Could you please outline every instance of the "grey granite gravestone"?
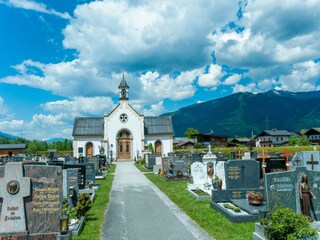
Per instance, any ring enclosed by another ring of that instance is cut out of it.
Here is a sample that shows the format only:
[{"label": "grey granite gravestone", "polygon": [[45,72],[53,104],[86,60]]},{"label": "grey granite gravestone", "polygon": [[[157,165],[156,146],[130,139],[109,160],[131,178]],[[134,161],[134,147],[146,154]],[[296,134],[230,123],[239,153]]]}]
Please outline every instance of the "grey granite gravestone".
[{"label": "grey granite gravestone", "polygon": [[297,167],[295,170],[283,172],[279,172],[269,173],[265,174],[265,183],[264,181],[266,197],[267,209],[272,211],[279,206],[284,206],[290,208],[297,213],[301,213],[301,206],[299,188],[301,181],[303,175],[307,175],[308,179],[308,183],[311,189],[310,189],[317,198],[311,201],[311,216],[315,221],[320,219],[320,171],[311,171],[304,167]]},{"label": "grey granite gravestone", "polygon": [[63,197],[66,198],[70,206],[74,208],[78,201],[77,195],[78,196],[79,194],[78,175],[78,169],[64,169],[63,172]]},{"label": "grey granite gravestone", "polygon": [[0,234],[7,233],[24,233],[27,231],[26,224],[25,208],[24,203],[24,198],[30,195],[30,177],[23,177],[23,172],[22,163],[16,163],[12,162],[5,165],[4,177],[0,179],[0,196],[3,200],[2,201],[0,223]]},{"label": "grey granite gravestone", "polygon": [[87,159],[87,163],[94,163],[95,165],[95,175],[101,175],[100,171],[101,165],[100,159],[96,157],[90,157],[88,158]]},{"label": "grey granite gravestone", "polygon": [[178,170],[181,170],[183,174],[184,175],[188,175],[188,171],[187,160],[184,158],[174,158],[173,163],[173,175],[177,175]]},{"label": "grey granite gravestone", "polygon": [[146,168],[148,169],[152,169],[156,162],[156,156],[158,155],[152,154],[147,154],[146,157]]},{"label": "grey granite gravestone", "polygon": [[78,169],[78,179],[79,189],[85,189],[86,185],[86,166],[82,164],[66,164],[62,167],[65,169],[75,168]]},{"label": "grey granite gravestone", "polygon": [[224,165],[225,169],[225,175],[226,189],[242,189],[259,188],[260,178],[260,165],[258,161],[252,160],[230,160]]}]

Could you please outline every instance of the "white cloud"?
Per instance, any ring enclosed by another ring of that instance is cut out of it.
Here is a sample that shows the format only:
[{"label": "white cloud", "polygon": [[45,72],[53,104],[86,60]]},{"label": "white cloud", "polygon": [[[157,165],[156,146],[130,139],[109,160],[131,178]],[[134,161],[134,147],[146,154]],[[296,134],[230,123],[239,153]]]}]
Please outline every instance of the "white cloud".
[{"label": "white cloud", "polygon": [[42,105],[43,109],[50,112],[67,114],[72,117],[79,116],[94,115],[99,116],[105,114],[115,107],[115,105],[111,98],[105,97],[75,97],[70,100],[62,100],[53,102],[49,102]]},{"label": "white cloud", "polygon": [[233,74],[235,75],[232,75],[226,79],[225,80],[223,83],[225,85],[232,85],[236,84],[240,81],[242,76],[238,74]]},{"label": "white cloud", "polygon": [[150,108],[146,109],[147,108],[143,108],[143,106],[133,106],[136,107],[141,111],[144,116],[158,116],[165,112],[165,107],[164,109],[163,101],[160,101],[159,103],[151,105]]},{"label": "white cloud", "polygon": [[208,87],[214,89],[212,90],[216,89],[217,86],[220,85],[221,81],[220,80],[224,73],[221,66],[215,64],[211,64],[207,73],[205,73],[205,72],[200,75],[198,81],[199,86],[204,87]]},{"label": "white cloud", "polygon": [[0,3],[2,3],[6,5],[11,7],[24,9],[27,10],[31,10],[42,13],[53,15],[57,16],[64,19],[71,19],[70,15],[67,13],[61,13],[56,11],[52,9],[48,9],[46,5],[42,3],[39,3],[35,1],[27,0],[1,0]]},{"label": "white cloud", "polygon": [[251,84],[244,85],[236,84],[233,88],[233,93],[242,92],[257,92],[256,84],[254,83],[249,83]]},{"label": "white cloud", "polygon": [[3,120],[7,120],[13,117],[5,103],[3,98],[1,96],[0,98],[0,121]]},{"label": "white cloud", "polygon": [[320,62],[316,63],[313,61],[307,61],[302,63],[294,64],[291,71],[288,75],[284,75],[280,76],[279,81],[278,81],[280,85],[279,88],[280,89],[284,90],[302,92],[300,91],[315,91],[319,85],[320,67]]},{"label": "white cloud", "polygon": [[64,31],[65,38],[63,42],[65,47],[77,50],[81,59],[85,59],[92,65],[97,66],[101,69],[119,71],[123,69],[130,71],[157,69],[161,72],[167,73],[173,69],[178,69],[183,71],[204,66],[211,60],[211,45],[206,36],[215,29],[223,26],[228,22],[236,19],[236,14],[238,7],[237,2],[203,0],[197,3],[181,0],[173,1],[165,0],[143,1],[125,1],[109,0],[107,1],[98,1],[83,5],[78,5],[74,12],[74,17]]}]

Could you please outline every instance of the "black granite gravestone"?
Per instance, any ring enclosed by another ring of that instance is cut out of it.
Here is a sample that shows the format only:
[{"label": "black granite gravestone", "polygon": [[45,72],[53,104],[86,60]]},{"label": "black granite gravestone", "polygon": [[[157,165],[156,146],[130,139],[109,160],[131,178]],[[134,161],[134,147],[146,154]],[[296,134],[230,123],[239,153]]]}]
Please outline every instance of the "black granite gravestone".
[{"label": "black granite gravestone", "polygon": [[78,179],[79,189],[85,189],[86,185],[86,166],[81,164],[66,164],[62,167],[65,169],[75,168],[78,169]]},{"label": "black granite gravestone", "polygon": [[225,173],[226,189],[244,189],[259,188],[260,178],[260,165],[258,161],[252,160],[229,160],[225,165]]}]

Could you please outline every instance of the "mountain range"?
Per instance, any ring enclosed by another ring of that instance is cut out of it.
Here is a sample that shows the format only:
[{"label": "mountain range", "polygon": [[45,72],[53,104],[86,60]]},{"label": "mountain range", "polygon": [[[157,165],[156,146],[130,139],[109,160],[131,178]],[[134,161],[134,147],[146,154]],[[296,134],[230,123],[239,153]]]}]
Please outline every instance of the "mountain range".
[{"label": "mountain range", "polygon": [[191,105],[169,113],[163,114],[163,116],[171,116],[175,135],[177,137],[184,136],[185,131],[189,128],[197,129],[201,133],[211,133],[219,135],[225,135],[230,137],[241,136],[249,137],[260,134],[264,130],[275,129],[293,131],[298,131],[315,127],[320,127],[320,91],[306,92],[300,92],[296,93],[284,91],[271,90],[267,92],[255,94],[246,92],[244,93],[238,93],[225,97]]}]

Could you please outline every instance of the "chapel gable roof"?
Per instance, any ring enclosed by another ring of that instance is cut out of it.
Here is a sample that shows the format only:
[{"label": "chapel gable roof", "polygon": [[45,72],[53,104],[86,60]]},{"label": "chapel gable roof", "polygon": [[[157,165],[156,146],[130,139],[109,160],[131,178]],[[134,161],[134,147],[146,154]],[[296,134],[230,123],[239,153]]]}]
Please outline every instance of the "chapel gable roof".
[{"label": "chapel gable roof", "polygon": [[72,136],[103,136],[104,133],[103,128],[104,119],[101,117],[76,117],[74,123]]},{"label": "chapel gable roof", "polygon": [[151,135],[156,134],[154,135],[161,134],[173,134],[173,128],[171,118],[170,116],[162,116],[160,117],[144,117],[144,123],[145,131],[145,135]]}]

